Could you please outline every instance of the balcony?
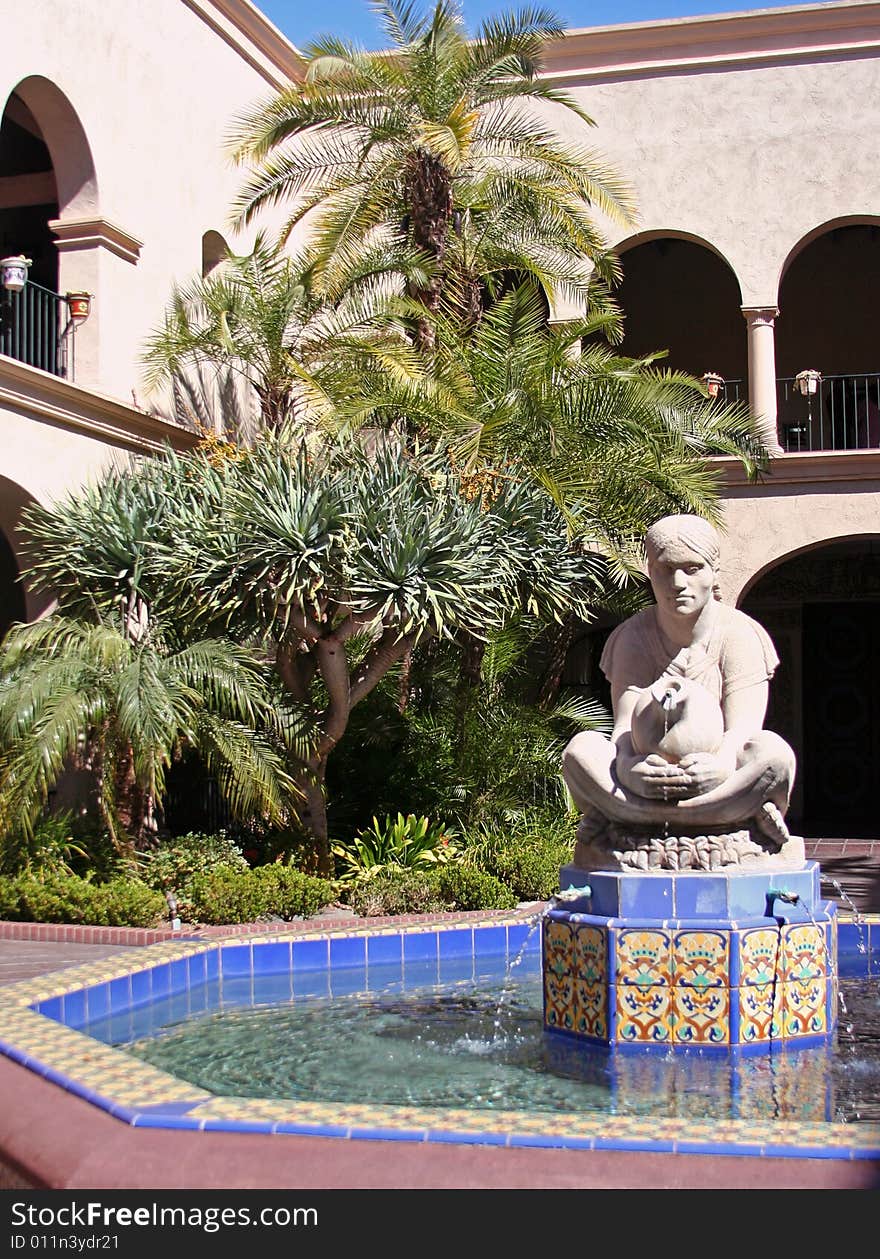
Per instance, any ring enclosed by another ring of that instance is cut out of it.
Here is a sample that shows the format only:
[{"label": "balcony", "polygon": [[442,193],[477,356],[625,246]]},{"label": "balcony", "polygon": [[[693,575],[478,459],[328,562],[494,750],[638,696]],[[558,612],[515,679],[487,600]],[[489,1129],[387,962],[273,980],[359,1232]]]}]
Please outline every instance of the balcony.
[{"label": "balcony", "polygon": [[784,378],[777,381],[779,440],[786,452],[862,450],[880,448],[880,373],[825,375],[820,381],[814,394],[803,394],[798,387],[797,378]]},{"label": "balcony", "polygon": [[67,298],[30,280],[20,291],[3,290],[0,302],[0,353],[54,375],[73,381],[75,377],[75,342],[76,320],[72,315],[72,308]]},{"label": "balcony", "polygon": [[[818,375],[815,393],[803,393],[798,377],[783,377],[776,380],[777,404],[777,428],[780,444],[786,453],[871,450],[880,449],[880,373]],[[748,383],[741,379],[721,380],[717,395],[722,402],[748,402]]]}]

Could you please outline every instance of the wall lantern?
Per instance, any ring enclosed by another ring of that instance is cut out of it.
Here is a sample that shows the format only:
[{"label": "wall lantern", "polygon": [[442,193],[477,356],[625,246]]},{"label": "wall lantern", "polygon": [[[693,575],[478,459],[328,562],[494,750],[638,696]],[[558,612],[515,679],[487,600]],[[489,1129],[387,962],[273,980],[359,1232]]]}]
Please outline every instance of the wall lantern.
[{"label": "wall lantern", "polygon": [[70,320],[75,324],[81,324],[90,317],[92,294],[85,292],[78,291],[76,292],[66,292],[65,297],[69,311]]},{"label": "wall lantern", "polygon": [[724,384],[724,378],[719,374],[712,372],[705,372],[701,379],[705,386],[710,398],[714,399],[718,397],[721,388]]},{"label": "wall lantern", "polygon": [[10,256],[0,259],[0,282],[7,291],[18,292],[24,288],[28,277],[28,269],[33,261],[22,255],[17,256]]},{"label": "wall lantern", "polygon": [[818,387],[822,380],[822,375],[819,371],[808,369],[797,374],[795,378],[795,385],[802,396],[809,397],[813,396],[818,392]]}]

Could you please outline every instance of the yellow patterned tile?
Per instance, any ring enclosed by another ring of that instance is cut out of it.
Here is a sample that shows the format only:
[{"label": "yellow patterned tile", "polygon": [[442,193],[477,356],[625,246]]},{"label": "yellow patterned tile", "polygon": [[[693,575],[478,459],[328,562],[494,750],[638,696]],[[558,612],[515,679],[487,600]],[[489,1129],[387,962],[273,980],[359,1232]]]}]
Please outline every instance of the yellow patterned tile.
[{"label": "yellow patterned tile", "polygon": [[784,984],[783,1033],[786,1039],[825,1033],[827,1028],[826,1006],[828,981],[824,978],[796,980]]},{"label": "yellow patterned tile", "polygon": [[739,941],[740,959],[740,986],[751,985],[763,986],[771,982],[776,978],[779,965],[781,944],[779,931],[774,928],[758,928],[741,932]]},{"label": "yellow patterned tile", "polygon": [[673,990],[673,1039],[676,1044],[714,1044],[721,1045],[730,1043],[730,988],[716,986],[701,988],[690,986],[676,986]]},{"label": "yellow patterned tile", "polygon": [[739,1027],[738,1044],[759,1043],[782,1037],[783,984],[772,981],[761,984],[754,983],[732,990],[735,995],[738,991],[739,1007]]},{"label": "yellow patterned tile", "polygon": [[787,982],[827,976],[830,960],[826,944],[824,927],[811,923],[809,924],[791,924],[783,928],[782,937],[782,978]]},{"label": "yellow patterned tile", "polygon": [[618,986],[633,985],[641,988],[652,985],[670,985],[672,981],[672,956],[671,933],[667,931],[643,929],[614,929],[616,940],[616,967],[615,982]]},{"label": "yellow patterned tile", "polygon": [[605,1041],[608,1037],[607,1003],[608,999],[608,986],[604,982],[594,983],[586,983],[578,977],[575,982],[574,1031],[581,1035]]},{"label": "yellow patterned tile", "polygon": [[674,984],[680,986],[684,985],[700,989],[708,987],[728,987],[730,967],[730,932],[721,930],[681,930],[673,934],[672,948]]},{"label": "yellow patterned tile", "polygon": [[619,984],[614,986],[616,1009],[615,1040],[624,1043],[670,1043],[672,1038],[672,993],[671,988],[657,984],[643,987]]},{"label": "yellow patterned tile", "polygon": [[574,938],[574,969],[578,979],[589,985],[605,983],[608,977],[607,956],[607,929],[577,923]]}]

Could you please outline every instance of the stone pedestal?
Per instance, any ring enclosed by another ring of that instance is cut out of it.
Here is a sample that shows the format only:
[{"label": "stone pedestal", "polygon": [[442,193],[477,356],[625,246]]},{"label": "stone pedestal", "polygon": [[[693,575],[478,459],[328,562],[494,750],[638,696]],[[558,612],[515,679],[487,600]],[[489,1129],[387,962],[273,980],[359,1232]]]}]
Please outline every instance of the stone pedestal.
[{"label": "stone pedestal", "polygon": [[[822,1044],[833,1036],[837,1017],[836,906],[819,898],[819,863],[809,862],[801,871],[732,873],[668,873],[584,872],[570,865],[561,871],[561,891],[589,886],[589,891],[550,910],[544,920],[542,941],[545,1029],[594,1044],[620,1046],[749,1048],[765,1052],[775,1045]],[[780,898],[781,893],[798,900],[793,905]]]}]

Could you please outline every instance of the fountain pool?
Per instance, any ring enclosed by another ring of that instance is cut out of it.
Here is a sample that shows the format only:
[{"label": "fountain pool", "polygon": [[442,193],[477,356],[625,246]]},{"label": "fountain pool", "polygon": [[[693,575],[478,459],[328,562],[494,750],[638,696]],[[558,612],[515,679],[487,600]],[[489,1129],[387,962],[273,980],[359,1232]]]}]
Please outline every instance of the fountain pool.
[{"label": "fountain pool", "polygon": [[[602,1052],[541,1031],[538,934],[521,918],[389,930],[278,935],[213,944],[183,940],[144,948],[135,961],[118,959],[7,987],[0,996],[0,1047],[6,1055],[134,1126],[271,1132],[443,1142],[874,1159],[880,1155],[880,985],[880,920],[839,924],[844,1004],[834,1057],[828,1046],[752,1056],[708,1047],[668,1056],[636,1047]],[[217,1030],[225,1019],[234,1050],[216,1053]],[[523,961],[507,979],[507,962],[526,945]],[[273,1042],[297,1048],[292,1059],[269,1049]],[[471,1070],[462,1085],[458,1067],[463,1060]],[[455,1067],[442,1075],[437,1064],[452,1059]],[[391,1047],[390,1069],[379,1063]]]}]

